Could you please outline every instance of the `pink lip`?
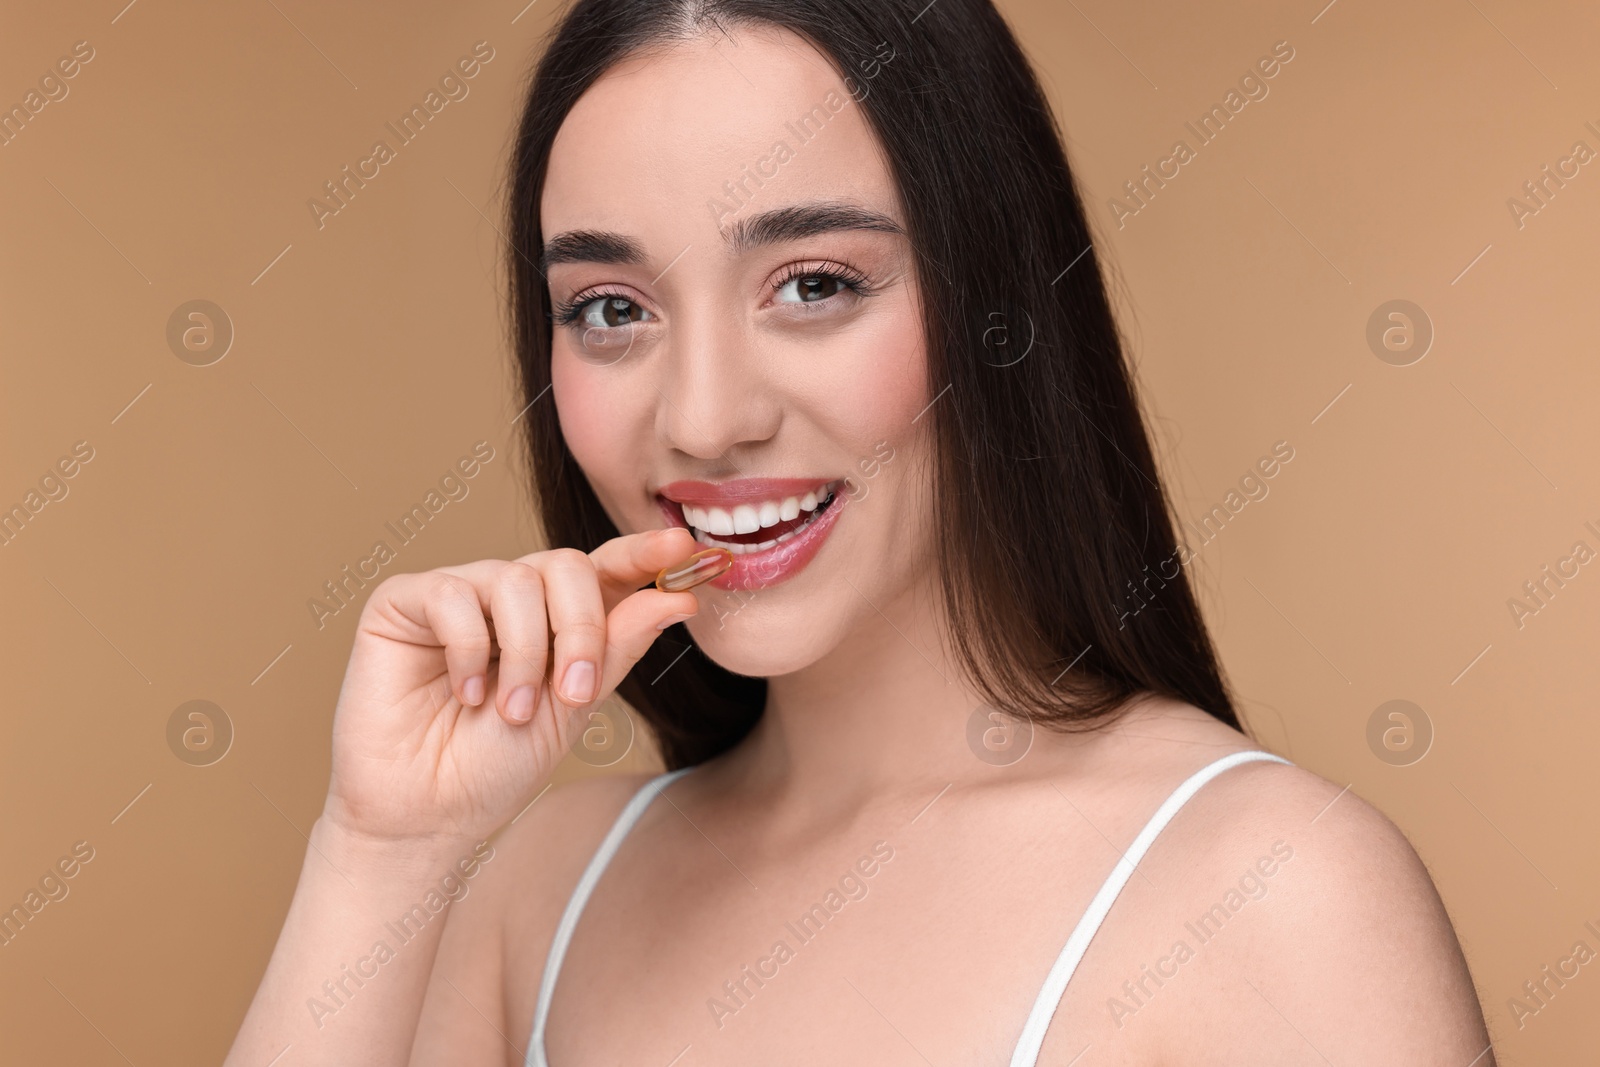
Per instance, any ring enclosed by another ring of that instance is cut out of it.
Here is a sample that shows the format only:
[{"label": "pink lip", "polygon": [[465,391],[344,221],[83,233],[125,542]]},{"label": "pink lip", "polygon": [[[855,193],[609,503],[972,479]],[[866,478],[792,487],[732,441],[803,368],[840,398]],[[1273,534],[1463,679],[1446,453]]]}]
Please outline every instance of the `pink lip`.
[{"label": "pink lip", "polygon": [[[790,579],[800,572],[816,555],[849,498],[841,488],[835,491],[833,502],[796,537],[763,552],[735,555],[732,568],[707,584],[725,590],[749,591],[772,587]],[[658,504],[669,525],[684,527],[681,505],[730,508],[738,504],[803,495],[833,480],[825,478],[811,479],[782,479],[754,478],[718,483],[695,481],[676,481],[659,489]]]}]

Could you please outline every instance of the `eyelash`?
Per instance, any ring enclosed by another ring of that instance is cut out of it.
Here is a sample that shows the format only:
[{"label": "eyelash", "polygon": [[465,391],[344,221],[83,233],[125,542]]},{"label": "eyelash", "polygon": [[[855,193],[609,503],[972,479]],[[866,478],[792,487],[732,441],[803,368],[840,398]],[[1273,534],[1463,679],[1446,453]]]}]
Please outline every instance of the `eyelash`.
[{"label": "eyelash", "polygon": [[[798,264],[789,268],[770,288],[776,293],[796,278],[822,278],[836,280],[849,292],[861,298],[873,296],[877,292],[866,275],[852,267],[834,262],[825,262],[815,265]],[[629,294],[614,290],[601,289],[582,293],[553,307],[552,318],[556,325],[567,326],[575,324],[583,310],[595,301],[603,299],[619,299],[637,304],[636,300]],[[801,302],[800,306],[827,302],[823,301]]]},{"label": "eyelash", "polygon": [[[797,278],[828,278],[840,282],[846,290],[858,297],[871,297],[877,292],[866,275],[856,269],[840,263],[825,261],[814,265],[797,264],[788,269],[772,288],[775,293]],[[825,300],[812,303],[826,303]],[[799,306],[807,306],[804,302]]]},{"label": "eyelash", "polygon": [[557,325],[567,326],[575,324],[580,313],[589,305],[600,299],[619,299],[634,303],[638,303],[629,294],[613,290],[599,290],[581,294],[566,302],[557,304],[552,311],[552,319]]}]

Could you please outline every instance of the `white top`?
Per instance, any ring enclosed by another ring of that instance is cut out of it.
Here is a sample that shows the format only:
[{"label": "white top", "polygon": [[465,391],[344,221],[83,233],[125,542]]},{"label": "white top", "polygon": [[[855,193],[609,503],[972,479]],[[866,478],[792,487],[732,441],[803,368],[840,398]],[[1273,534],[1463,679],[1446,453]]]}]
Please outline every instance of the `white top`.
[{"label": "white top", "polygon": [[[1263,760],[1289,764],[1285,759],[1261,750],[1237,752],[1212,762],[1186,779],[1159,807],[1112,870],[1065,943],[1039,991],[1010,1060],[1011,1067],[1034,1067],[1049,1025],[1076,968],[1115,901],[1152,843],[1185,803],[1214,776],[1242,763]],[[579,880],[558,925],[547,956],[524,1067],[549,1067],[544,1042],[555,982],[578,921],[597,882],[629,832],[661,789],[693,768],[684,768],[654,777],[641,788],[620,813]]]}]

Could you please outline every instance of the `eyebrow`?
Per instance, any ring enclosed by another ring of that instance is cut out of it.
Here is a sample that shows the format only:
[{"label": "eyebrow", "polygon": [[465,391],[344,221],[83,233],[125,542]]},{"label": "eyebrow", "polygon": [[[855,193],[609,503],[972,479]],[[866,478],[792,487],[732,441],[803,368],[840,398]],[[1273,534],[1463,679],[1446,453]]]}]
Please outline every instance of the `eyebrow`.
[{"label": "eyebrow", "polygon": [[[758,247],[832,232],[861,230],[905,236],[903,228],[890,217],[878,211],[849,204],[820,202],[801,204],[775,209],[735,222],[721,231],[730,253],[737,256]],[[540,272],[557,263],[594,263],[644,265],[648,259],[641,242],[616,232],[581,230],[561,233],[546,243],[541,257]]]}]

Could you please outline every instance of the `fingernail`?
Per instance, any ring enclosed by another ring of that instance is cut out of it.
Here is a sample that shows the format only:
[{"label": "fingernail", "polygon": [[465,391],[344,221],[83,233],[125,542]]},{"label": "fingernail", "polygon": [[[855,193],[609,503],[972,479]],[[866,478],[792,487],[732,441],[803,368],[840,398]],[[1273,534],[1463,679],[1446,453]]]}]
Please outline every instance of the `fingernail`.
[{"label": "fingernail", "polygon": [[570,705],[584,704],[592,698],[595,684],[595,667],[591,661],[577,661],[570,665],[564,675],[561,687],[563,699]]},{"label": "fingernail", "polygon": [[670,626],[686,621],[692,618],[693,614],[677,614],[664,619],[657,627],[658,631],[664,630]]},{"label": "fingernail", "polygon": [[470,678],[464,683],[463,690],[465,703],[470,706],[476,706],[482,703],[484,698],[485,684],[485,676],[478,675]]},{"label": "fingernail", "polygon": [[534,705],[534,689],[530,686],[525,685],[517,687],[507,697],[506,712],[507,718],[516,723],[523,723],[529,721],[533,715]]}]

